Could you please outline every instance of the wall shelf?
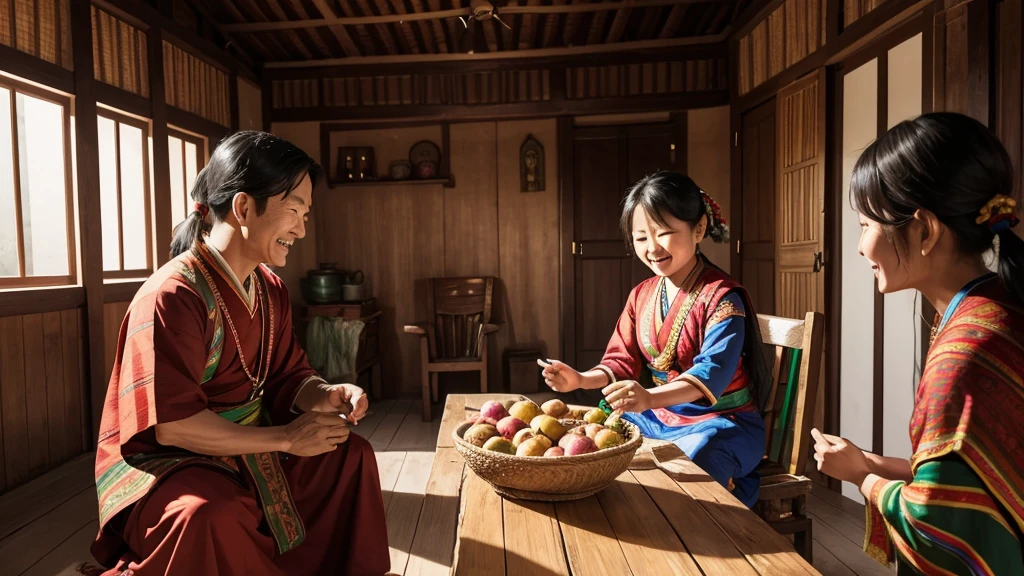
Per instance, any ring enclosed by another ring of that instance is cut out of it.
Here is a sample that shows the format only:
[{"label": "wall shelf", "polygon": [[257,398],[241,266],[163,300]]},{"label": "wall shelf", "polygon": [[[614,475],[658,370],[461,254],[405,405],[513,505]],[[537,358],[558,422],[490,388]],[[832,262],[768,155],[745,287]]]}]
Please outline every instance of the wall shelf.
[{"label": "wall shelf", "polygon": [[446,187],[454,187],[453,178],[415,179],[410,179],[403,180],[393,180],[389,179],[369,180],[347,180],[343,181],[335,180],[328,181],[329,187],[368,186],[401,185],[442,185]]}]

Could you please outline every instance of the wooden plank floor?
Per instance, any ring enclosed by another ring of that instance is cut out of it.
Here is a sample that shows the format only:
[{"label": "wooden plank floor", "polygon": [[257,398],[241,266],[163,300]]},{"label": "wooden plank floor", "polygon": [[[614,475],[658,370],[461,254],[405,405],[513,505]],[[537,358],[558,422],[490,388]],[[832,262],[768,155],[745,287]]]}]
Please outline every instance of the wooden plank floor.
[{"label": "wooden plank floor", "polygon": [[[93,454],[86,454],[37,480],[0,497],[0,564],[3,574],[70,575],[77,565],[90,559],[89,546],[97,530],[95,491],[92,481]],[[434,409],[435,421],[423,423],[418,402],[407,400],[389,400],[376,403],[355,431],[369,440],[376,452],[387,516],[393,573],[400,574],[418,572],[410,555],[416,525],[425,500],[424,496],[440,425],[441,408]],[[826,576],[889,576],[894,572],[876,563],[861,551],[864,524],[863,507],[821,487],[809,498],[808,509],[814,520],[814,566]],[[514,511],[505,503],[506,514]]]}]

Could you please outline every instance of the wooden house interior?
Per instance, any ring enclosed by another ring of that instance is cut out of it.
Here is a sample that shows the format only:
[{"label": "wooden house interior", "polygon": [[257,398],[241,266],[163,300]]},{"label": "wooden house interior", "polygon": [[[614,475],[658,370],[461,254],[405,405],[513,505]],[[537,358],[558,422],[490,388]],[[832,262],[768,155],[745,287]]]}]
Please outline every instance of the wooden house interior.
[{"label": "wooden house interior", "polygon": [[[813,311],[825,317],[818,393],[806,410],[806,422],[887,456],[911,456],[907,428],[933,310],[910,294],[880,295],[857,253],[857,216],[848,202],[848,179],[860,151],[897,122],[930,111],[962,111],[992,128],[1019,169],[1024,159],[1024,10],[1015,0],[0,0],[0,565],[7,574],[74,574],[97,530],[93,466],[99,420],[126,312],[142,282],[168,261],[172,228],[192,211],[191,186],[222,138],[238,130],[264,130],[294,142],[322,165],[327,180],[316,188],[306,236],[292,247],[286,266],[274,269],[288,287],[300,341],[317,318],[361,319],[365,325],[346,377],[372,393],[368,430],[393,493],[420,497],[390,499],[396,524],[419,517],[434,443],[448,394],[549,394],[535,360],[555,358],[582,369],[599,363],[631,288],[652,274],[626,247],[619,229],[620,203],[630,184],[659,169],[686,173],[718,203],[730,227],[730,242],[700,246],[709,259],[748,288],[757,313],[800,320]],[[826,575],[892,573],[861,552],[864,504],[856,487],[822,477],[808,461],[815,569]],[[477,309],[446,313],[442,295],[466,278],[486,279],[486,301]],[[444,320],[435,352],[412,327]],[[414,573],[412,559],[394,552],[401,530],[392,539],[392,572]],[[328,270],[341,297],[316,291]],[[599,397],[576,395],[573,401],[593,405]]]}]

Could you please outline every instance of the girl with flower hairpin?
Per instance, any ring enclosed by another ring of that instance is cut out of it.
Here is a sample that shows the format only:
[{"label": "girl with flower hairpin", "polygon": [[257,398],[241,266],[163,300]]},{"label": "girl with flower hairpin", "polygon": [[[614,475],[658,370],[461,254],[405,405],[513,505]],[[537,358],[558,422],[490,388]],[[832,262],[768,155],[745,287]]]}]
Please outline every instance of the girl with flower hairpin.
[{"label": "girl with flower hairpin", "polygon": [[[824,473],[858,486],[867,500],[866,552],[883,563],[897,562],[897,574],[1024,575],[1024,428],[1024,352],[1024,242],[1011,230],[1019,222],[1013,197],[1013,167],[1005,148],[988,128],[970,117],[952,113],[933,113],[900,123],[865,150],[854,169],[850,188],[852,201],[861,216],[860,252],[873,267],[881,293],[918,289],[938,311],[909,426],[913,454],[910,460],[886,457],[862,451],[847,440],[813,431],[818,468]],[[996,251],[996,274],[986,266],[985,254]]]},{"label": "girl with flower hairpin", "polygon": [[[628,244],[655,275],[639,284],[631,292],[599,366],[582,373],[557,360],[541,363],[546,383],[558,393],[581,389],[600,389],[605,398],[604,404],[638,426],[644,436],[671,441],[748,507],[757,502],[760,481],[755,470],[765,453],[765,427],[760,411],[770,384],[770,374],[764,362],[757,320],[746,290],[699,251],[699,243],[707,236],[715,242],[728,242],[728,229],[717,204],[686,175],[660,171],[637,182],[626,195],[620,225]],[[649,372],[648,387],[639,382]]]}]

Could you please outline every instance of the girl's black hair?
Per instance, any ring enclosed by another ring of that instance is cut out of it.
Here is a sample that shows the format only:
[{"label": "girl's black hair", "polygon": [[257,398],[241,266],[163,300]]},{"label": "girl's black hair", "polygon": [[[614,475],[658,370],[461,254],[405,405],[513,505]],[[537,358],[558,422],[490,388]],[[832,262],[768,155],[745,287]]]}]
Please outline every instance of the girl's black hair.
[{"label": "girl's black hair", "polygon": [[[233,197],[242,191],[255,199],[257,215],[264,212],[269,198],[283,194],[287,197],[308,173],[314,187],[323,175],[320,166],[302,150],[286,140],[264,132],[252,131],[241,131],[228,136],[219,143],[205,168],[198,174],[191,193],[192,200],[209,210],[210,220],[223,220],[232,209]],[[186,219],[174,228],[170,251],[172,258],[190,249],[211,228],[201,210],[194,210]]]},{"label": "girl's black hair", "polygon": [[977,120],[958,113],[940,112],[927,114],[899,123],[865,149],[854,168],[850,188],[850,199],[854,208],[871,220],[879,223],[900,254],[906,254],[907,242],[903,226],[912,221],[916,212],[923,209],[932,212],[954,234],[961,256],[978,256],[993,248],[994,240],[998,237],[998,274],[1004,286],[1018,306],[1024,306],[1024,242],[1012,231],[1009,218],[996,225],[993,221],[978,222],[982,209],[998,195],[1013,196],[1013,166],[1005,148],[991,131]]},{"label": "girl's black hair", "polygon": [[[676,172],[660,171],[643,178],[630,188],[624,199],[620,228],[629,249],[632,250],[632,231],[633,215],[637,208],[641,208],[659,224],[664,226],[666,213],[696,228],[703,217],[707,216],[706,235],[717,243],[728,242],[728,227],[710,197],[688,176]],[[765,359],[759,324],[750,299],[745,290],[739,290],[746,309],[743,362],[750,381],[752,393],[762,414],[766,408],[767,396],[773,380]],[[702,259],[705,264],[720,270],[704,255],[698,252],[697,257]]]}]

